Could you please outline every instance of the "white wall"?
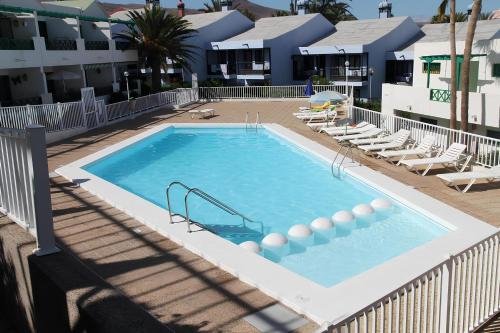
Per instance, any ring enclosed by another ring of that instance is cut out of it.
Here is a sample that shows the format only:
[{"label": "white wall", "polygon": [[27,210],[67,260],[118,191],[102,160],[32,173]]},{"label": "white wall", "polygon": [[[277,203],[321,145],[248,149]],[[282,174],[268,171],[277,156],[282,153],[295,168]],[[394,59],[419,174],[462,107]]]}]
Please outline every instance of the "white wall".
[{"label": "white wall", "polygon": [[[198,33],[188,40],[187,42],[198,47],[198,49],[194,50],[194,61],[189,62],[192,72],[197,73],[199,82],[207,79],[207,67],[206,50],[211,48],[210,43],[214,41],[224,40],[241,33],[253,27],[254,23],[238,11],[235,10],[221,19],[211,24],[198,29]],[[185,71],[184,76],[187,82],[191,82],[191,73]]]},{"label": "white wall", "polygon": [[[476,57],[471,60],[475,61],[479,61],[478,92],[498,94],[500,90],[500,78],[496,78],[492,77],[493,63],[500,63],[500,39],[489,41],[484,41],[474,42],[472,54],[486,54],[486,56]],[[427,87],[427,74],[423,72],[423,62],[420,58],[421,56],[436,55],[450,55],[450,47],[448,42],[441,43],[418,43],[415,45],[414,78],[413,85],[416,87]],[[441,64],[441,74],[431,74],[430,83],[430,87],[436,89],[450,90],[451,66],[451,61],[435,61]],[[457,42],[457,54],[463,54],[464,42]]]},{"label": "white wall", "polygon": [[318,15],[301,26],[291,31],[272,40],[264,41],[264,47],[271,48],[271,81],[273,85],[285,85],[293,83],[293,68],[292,55],[296,54],[300,54],[299,47],[309,44],[323,37],[332,32],[334,28],[332,24],[321,15]]},{"label": "white wall", "polygon": [[[430,101],[430,89],[423,87],[417,87],[387,84],[383,84],[382,108],[382,112],[388,114],[394,114],[396,110],[410,112],[419,115],[444,119],[449,119],[450,107],[450,103]],[[483,126],[500,127],[500,90],[498,94],[470,93],[469,102],[469,123]],[[459,94],[457,101],[457,120],[461,121],[460,108],[461,98]]]},{"label": "white wall", "polygon": [[[393,51],[412,40],[420,31],[418,25],[409,17],[396,28],[378,40],[364,47],[364,51],[368,53],[368,66],[374,69],[374,74],[372,77],[372,98],[379,99],[382,95],[382,85],[385,81],[386,71],[386,55],[388,51]],[[369,98],[369,86],[362,87],[362,91],[361,98]]]}]

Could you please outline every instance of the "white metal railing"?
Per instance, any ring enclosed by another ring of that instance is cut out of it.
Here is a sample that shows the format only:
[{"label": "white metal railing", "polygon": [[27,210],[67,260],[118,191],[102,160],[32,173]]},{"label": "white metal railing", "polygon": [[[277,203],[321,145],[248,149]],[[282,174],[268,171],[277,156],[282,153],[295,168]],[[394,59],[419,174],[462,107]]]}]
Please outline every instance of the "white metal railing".
[{"label": "white metal railing", "polygon": [[36,236],[38,245],[37,254],[42,255],[53,253],[58,251],[55,245],[53,230],[52,212],[49,185],[45,135],[45,130],[42,126],[31,125],[24,129],[10,129],[0,128],[0,211],[12,220]]},{"label": "white metal railing", "polygon": [[38,124],[44,126],[47,132],[53,132],[86,126],[81,102],[72,102],[70,103],[64,103],[7,107],[0,108],[0,127],[23,129],[32,124]]},{"label": "white metal railing", "polygon": [[[229,99],[266,99],[299,98],[308,98],[305,95],[306,85],[291,85],[289,86],[238,86],[216,87],[199,87],[199,95],[200,99],[212,100]],[[346,94],[346,86],[322,85],[314,85],[313,87],[314,91],[319,92],[330,90],[336,91],[343,94]]]},{"label": "white metal railing", "polygon": [[418,143],[427,135],[433,135],[436,140],[434,144],[442,149],[446,149],[454,142],[465,144],[467,147],[466,153],[472,155],[472,161],[477,164],[491,167],[500,164],[500,140],[479,135],[450,129],[448,128],[429,124],[401,117],[352,106],[348,110],[348,117],[352,118],[355,122],[366,121],[375,125],[385,130],[390,133],[394,133],[401,129],[407,129],[411,131],[411,138]]},{"label": "white metal railing", "polygon": [[358,333],[365,332],[393,332],[458,333],[471,332],[500,311],[499,301],[500,293],[500,232],[457,254],[451,257],[428,271],[354,314],[330,324],[325,325],[320,331],[341,333],[346,332]]},{"label": "white metal railing", "polygon": [[107,122],[115,122],[121,118],[128,117],[154,109],[161,106],[174,105],[184,105],[198,100],[198,93],[196,88],[194,89],[189,88],[185,89],[178,89],[140,97],[136,99],[128,101],[124,101],[107,105],[106,106],[105,111],[107,119]]}]

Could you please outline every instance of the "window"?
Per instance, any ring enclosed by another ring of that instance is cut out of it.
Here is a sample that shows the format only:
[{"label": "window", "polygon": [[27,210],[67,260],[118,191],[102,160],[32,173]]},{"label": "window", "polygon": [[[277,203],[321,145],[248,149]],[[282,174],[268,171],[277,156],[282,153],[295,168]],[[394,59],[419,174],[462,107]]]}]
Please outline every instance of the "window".
[{"label": "window", "polygon": [[[430,73],[433,74],[440,74],[441,66],[441,64],[439,63],[431,63],[430,66]],[[430,63],[424,62],[422,71],[423,73],[427,73],[428,68],[429,64]]]},{"label": "window", "polygon": [[494,64],[493,67],[493,71],[492,76],[495,77],[500,77],[500,63],[498,64]]},{"label": "window", "polygon": [[437,125],[437,120],[435,119],[433,119],[425,117],[419,117],[419,121],[423,123],[434,125]]}]

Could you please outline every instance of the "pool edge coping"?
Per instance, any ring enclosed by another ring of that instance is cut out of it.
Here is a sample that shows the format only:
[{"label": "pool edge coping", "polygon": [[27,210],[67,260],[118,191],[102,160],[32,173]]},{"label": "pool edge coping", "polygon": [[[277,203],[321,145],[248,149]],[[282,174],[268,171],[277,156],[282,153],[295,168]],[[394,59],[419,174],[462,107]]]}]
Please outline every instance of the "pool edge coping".
[{"label": "pool edge coping", "polygon": [[[90,180],[80,183],[81,187],[187,249],[281,302],[299,313],[307,316],[319,324],[336,320],[361,309],[438,265],[446,258],[478,242],[497,231],[497,229],[448,205],[372,169],[347,164],[343,171],[375,188],[405,204],[415,200],[421,204],[412,203],[408,206],[440,220],[456,228],[445,236],[404,253],[360,274],[329,288],[323,287],[262,257],[254,255],[219,237],[207,232],[188,234],[184,223],[167,224],[169,212],[123,189],[85,171],[81,167],[152,135],[169,127],[190,128],[245,128],[245,124],[210,124],[172,123],[159,125],[137,135],[103,149],[57,169],[56,172],[69,180],[86,179]],[[263,124],[263,127],[293,144],[326,161],[331,161],[336,152],[278,124]],[[273,275],[275,282],[263,279],[265,275]],[[387,191],[387,185],[395,187]],[[257,269],[251,271],[248,266]],[[342,299],[337,304],[336,299]],[[393,273],[387,274],[390,269]]]}]

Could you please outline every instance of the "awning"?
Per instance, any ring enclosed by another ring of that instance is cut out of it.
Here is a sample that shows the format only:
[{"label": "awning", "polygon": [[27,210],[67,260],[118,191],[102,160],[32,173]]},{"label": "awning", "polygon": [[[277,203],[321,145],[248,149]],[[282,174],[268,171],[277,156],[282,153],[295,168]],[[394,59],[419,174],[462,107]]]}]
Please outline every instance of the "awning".
[{"label": "awning", "polygon": [[[432,55],[428,56],[421,56],[420,59],[426,62],[441,61],[447,60],[451,60],[451,55]],[[486,54],[472,54],[471,57],[472,58],[478,57],[487,56]],[[459,61],[463,60],[464,56],[465,55],[457,55],[457,61]]]},{"label": "awning", "polygon": [[113,23],[130,25],[134,25],[133,21],[128,21],[116,19],[104,18],[89,16],[66,13],[49,11],[45,10],[38,10],[33,8],[19,7],[18,6],[2,5],[0,3],[0,12],[21,13],[26,13],[33,14],[35,13],[39,16],[58,18],[71,18],[78,19],[82,21],[97,22],[106,22]]}]

